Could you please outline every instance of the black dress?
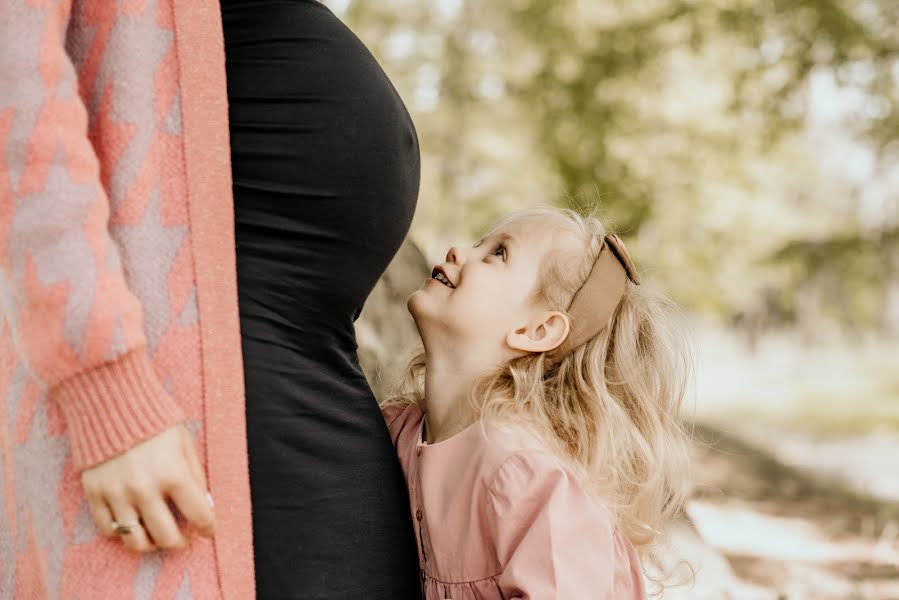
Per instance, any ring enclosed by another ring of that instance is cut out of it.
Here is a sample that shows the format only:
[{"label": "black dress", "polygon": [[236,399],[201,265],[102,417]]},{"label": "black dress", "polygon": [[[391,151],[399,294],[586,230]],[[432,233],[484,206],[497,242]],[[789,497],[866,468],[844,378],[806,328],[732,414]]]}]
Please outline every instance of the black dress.
[{"label": "black dress", "polygon": [[376,401],[359,366],[353,324],[371,290],[406,236],[417,201],[420,169],[418,141],[411,119],[395,89],[365,46],[328,8],[312,0],[272,1],[222,0],[230,123],[240,320],[245,373],[247,426],[257,593],[261,599],[400,599],[420,597],[419,572],[407,492],[396,455]]}]

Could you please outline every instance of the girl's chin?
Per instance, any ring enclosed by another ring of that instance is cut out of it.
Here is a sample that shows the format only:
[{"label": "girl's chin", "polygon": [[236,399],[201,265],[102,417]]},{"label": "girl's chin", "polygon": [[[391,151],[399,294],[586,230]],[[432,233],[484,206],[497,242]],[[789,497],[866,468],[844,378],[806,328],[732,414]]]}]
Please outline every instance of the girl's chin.
[{"label": "girl's chin", "polygon": [[427,312],[427,305],[429,302],[427,296],[429,296],[426,290],[426,286],[413,292],[407,299],[407,309],[413,317],[417,319],[421,315]]},{"label": "girl's chin", "polygon": [[407,300],[407,309],[420,330],[422,326],[426,327],[439,323],[444,312],[445,308],[441,300],[436,298],[433,292],[426,289],[419,289],[412,293]]},{"label": "girl's chin", "polygon": [[435,293],[439,295],[451,291],[448,287],[433,278],[429,278],[424,281],[422,285],[410,295],[409,299],[410,303],[414,298],[423,296],[426,297],[434,297]]}]

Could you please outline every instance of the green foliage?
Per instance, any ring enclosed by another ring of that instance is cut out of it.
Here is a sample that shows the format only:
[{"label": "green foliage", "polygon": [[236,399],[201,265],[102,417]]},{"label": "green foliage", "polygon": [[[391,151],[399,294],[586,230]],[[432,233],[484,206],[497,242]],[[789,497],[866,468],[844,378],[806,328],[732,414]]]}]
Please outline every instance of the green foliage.
[{"label": "green foliage", "polygon": [[[579,3],[575,0],[529,0],[509,9],[519,34],[539,45],[544,58],[537,75],[515,90],[523,100],[545,97],[544,102],[534,102],[545,150],[568,191],[578,193],[596,186],[608,197],[617,221],[625,231],[635,231],[650,217],[658,196],[656,183],[629,167],[628,158],[617,155],[612,148],[615,139],[632,135],[653,119],[633,105],[633,95],[604,95],[604,86],[631,85],[634,94],[652,94],[653,73],[676,48],[688,46],[697,51],[715,37],[732,46],[729,67],[732,77],[731,110],[746,111],[763,116],[755,141],[766,143],[768,148],[786,132],[802,125],[804,115],[796,103],[815,67],[831,68],[845,84],[862,84],[872,106],[890,107],[862,127],[864,133],[884,143],[899,138],[897,84],[891,73],[899,59],[899,10],[892,0],[864,3],[870,25],[864,21],[858,4],[830,0],[778,1],[749,1],[736,3],[659,1],[639,3],[637,11],[620,2],[619,17],[590,27],[570,18]],[[751,142],[742,130],[737,141]],[[559,67],[566,64],[575,65],[574,72]]]},{"label": "green foliage", "polygon": [[[867,95],[869,107],[882,107],[881,114],[860,125],[863,132],[882,144],[897,138],[899,130],[896,126],[897,91],[893,72],[899,53],[899,4],[888,0],[859,3],[836,0],[768,0],[759,2],[745,2],[720,10],[717,20],[722,30],[744,45],[762,50],[741,69],[735,82],[734,105],[738,109],[758,111],[768,116],[765,133],[774,138],[785,124],[796,126],[803,124],[803,116],[795,101],[815,68],[831,69],[841,84],[861,87]],[[752,91],[762,85],[761,94]]]},{"label": "green foliage", "polygon": [[891,264],[899,246],[899,227],[890,227],[878,231],[852,232],[815,239],[794,239],[787,242],[763,261],[773,265],[788,268],[790,275],[789,284],[784,290],[790,304],[795,304],[794,293],[804,287],[825,282],[829,291],[823,305],[838,313],[842,309],[846,314],[837,316],[855,326],[860,319],[876,323],[879,306],[878,297],[882,283],[896,276],[891,271]]},{"label": "green foliage", "polygon": [[[674,2],[667,3],[651,14],[579,30],[583,25],[572,21],[569,11],[574,4],[552,0],[531,0],[510,11],[518,34],[539,44],[543,58],[541,66],[533,78],[513,88],[521,100],[544,97],[545,101],[533,103],[544,148],[563,184],[563,188],[575,196],[600,189],[611,220],[618,231],[635,232],[651,215],[656,196],[652,182],[632,169],[627,158],[613,151],[613,141],[640,126],[642,116],[629,95],[604,93],[604,84],[641,86],[640,75],[655,65],[672,43],[669,34],[672,25],[693,10],[687,4]],[[561,204],[571,206],[564,198]],[[585,40],[581,45],[572,41]]]},{"label": "green foliage", "polygon": [[[779,302],[795,315],[802,310],[796,297],[821,284],[821,278],[838,280],[854,317],[873,324],[887,308],[886,287],[899,277],[896,261],[899,202],[895,190],[880,193],[886,199],[876,218],[863,217],[860,199],[866,182],[836,173],[828,154],[845,139],[847,165],[860,142],[872,151],[880,174],[896,169],[899,145],[899,4],[893,0],[657,0],[595,2],[582,0],[437,1],[383,0],[377,3],[351,1],[345,17],[378,58],[413,112],[423,150],[423,181],[414,234],[429,254],[439,255],[449,241],[478,235],[494,218],[510,209],[552,201],[568,207],[597,202],[611,229],[623,233],[637,251],[637,260],[679,300],[692,307],[729,315],[747,309],[768,289],[781,290]],[[839,108],[822,118],[814,104],[822,99]],[[813,92],[817,81],[831,81],[832,91]]]}]

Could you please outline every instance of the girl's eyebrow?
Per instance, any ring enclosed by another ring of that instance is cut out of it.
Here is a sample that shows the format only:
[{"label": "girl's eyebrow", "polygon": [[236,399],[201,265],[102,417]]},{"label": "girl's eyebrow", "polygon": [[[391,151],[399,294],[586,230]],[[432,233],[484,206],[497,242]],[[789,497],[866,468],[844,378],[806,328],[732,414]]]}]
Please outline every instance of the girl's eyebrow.
[{"label": "girl's eyebrow", "polygon": [[501,241],[508,244],[509,243],[517,243],[517,238],[514,236],[510,234],[506,233],[504,233],[500,239],[500,241]]},{"label": "girl's eyebrow", "polygon": [[[517,244],[517,239],[512,235],[508,233],[504,233],[500,236],[498,241],[505,243],[509,243],[509,242]],[[490,236],[487,238],[482,238],[474,247],[476,248],[482,245]]]}]

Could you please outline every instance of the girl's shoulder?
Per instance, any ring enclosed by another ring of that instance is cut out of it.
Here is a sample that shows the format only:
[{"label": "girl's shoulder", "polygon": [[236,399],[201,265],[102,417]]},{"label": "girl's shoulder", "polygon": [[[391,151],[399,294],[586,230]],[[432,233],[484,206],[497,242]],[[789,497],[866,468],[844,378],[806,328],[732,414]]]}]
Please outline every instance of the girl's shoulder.
[{"label": "girl's shoulder", "polygon": [[500,423],[487,421],[483,428],[483,435],[479,436],[481,469],[487,489],[508,488],[504,483],[531,478],[538,480],[545,480],[553,474],[575,477],[566,462],[560,458],[539,434],[520,424],[504,422]]},{"label": "girl's shoulder", "polygon": [[541,435],[524,424],[511,421],[501,421],[489,420],[484,423],[484,441],[488,446],[494,460],[498,460],[497,466],[510,460],[516,460],[533,461],[547,467],[554,466],[561,466],[562,464]]},{"label": "girl's shoulder", "polygon": [[[537,433],[525,427],[514,425],[491,425],[489,429],[492,442],[485,455],[487,465],[485,483],[489,496],[499,503],[517,504],[524,499],[548,501],[550,497],[562,496],[566,499],[561,505],[570,502],[590,511],[611,530],[614,526],[612,514],[605,505],[591,495],[583,475],[572,464],[560,457],[554,449]],[[558,497],[553,502],[560,503]]]},{"label": "girl's shoulder", "polygon": [[380,405],[382,414],[388,427],[391,427],[398,419],[405,420],[411,418],[416,418],[420,421],[423,416],[423,413],[416,403],[411,401],[400,401],[388,400]]},{"label": "girl's shoulder", "polygon": [[490,472],[490,476],[485,482],[490,495],[495,498],[503,498],[511,501],[532,495],[552,494],[564,489],[566,494],[585,498],[589,495],[581,477],[567,464],[547,448],[536,445],[527,447],[519,447],[498,457],[502,460],[494,460],[495,466]]},{"label": "girl's shoulder", "polygon": [[395,447],[399,444],[401,440],[417,434],[420,425],[423,418],[423,413],[419,406],[415,403],[410,401],[388,401],[380,406],[381,411]]}]

